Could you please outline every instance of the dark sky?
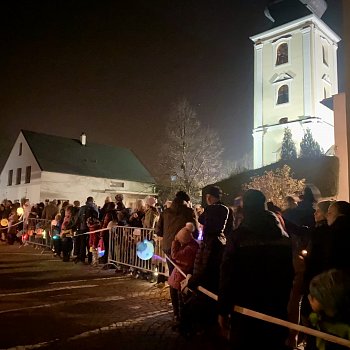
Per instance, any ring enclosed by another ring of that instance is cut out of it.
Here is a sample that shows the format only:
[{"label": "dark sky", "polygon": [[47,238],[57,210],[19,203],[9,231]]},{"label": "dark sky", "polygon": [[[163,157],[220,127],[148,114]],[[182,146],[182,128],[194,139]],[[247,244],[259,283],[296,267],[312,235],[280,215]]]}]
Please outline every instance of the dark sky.
[{"label": "dark sky", "polygon": [[[70,137],[79,137],[82,131],[86,132],[88,141],[130,147],[151,170],[157,161],[155,155],[164,139],[164,128],[166,119],[172,104],[185,96],[195,108],[202,123],[211,127],[219,133],[225,150],[225,160],[236,160],[252,149],[253,101],[253,44],[248,37],[270,28],[272,23],[264,17],[263,12],[267,0],[143,0],[113,1],[93,0],[34,0],[20,1],[13,0],[4,2],[1,9],[1,39],[0,70],[1,74],[0,109],[1,132],[0,137],[0,164],[1,166],[21,128]],[[341,36],[341,0],[328,0],[328,9],[322,19]],[[343,66],[343,50],[340,42],[339,49],[339,69]],[[338,84],[343,89],[342,73]]]}]

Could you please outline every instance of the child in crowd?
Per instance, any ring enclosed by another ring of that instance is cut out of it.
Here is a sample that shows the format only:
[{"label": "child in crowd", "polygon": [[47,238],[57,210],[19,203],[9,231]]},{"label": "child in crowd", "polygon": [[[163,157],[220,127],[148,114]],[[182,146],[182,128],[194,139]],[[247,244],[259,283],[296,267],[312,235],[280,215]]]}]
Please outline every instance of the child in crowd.
[{"label": "child in crowd", "polygon": [[[308,297],[311,307],[313,311],[310,315],[310,322],[315,328],[321,331],[332,334],[345,339],[350,340],[350,276],[343,271],[332,269],[316,276],[311,280],[310,287],[310,293]],[[330,350],[337,350],[343,349],[343,346],[328,342],[320,338],[317,338],[314,344],[311,338],[307,345],[307,349]]]},{"label": "child in crowd", "polygon": [[[187,223],[185,227],[180,230],[176,235],[171,247],[171,259],[182,271],[185,275],[193,273],[194,262],[199,245],[192,235],[195,229],[194,225],[191,223]],[[175,323],[174,328],[185,334],[189,331],[190,319],[186,312],[183,296],[181,292],[181,283],[185,278],[181,272],[176,267],[172,272],[168,280],[168,284],[170,285],[170,291],[174,314]]]},{"label": "child in crowd", "polygon": [[98,261],[99,256],[98,255],[98,249],[100,238],[101,237],[100,232],[92,232],[101,229],[101,224],[98,218],[97,218],[92,217],[87,219],[87,223],[89,230],[89,232],[91,232],[89,236],[89,246],[90,251],[92,254],[92,266],[97,267],[99,262]]}]

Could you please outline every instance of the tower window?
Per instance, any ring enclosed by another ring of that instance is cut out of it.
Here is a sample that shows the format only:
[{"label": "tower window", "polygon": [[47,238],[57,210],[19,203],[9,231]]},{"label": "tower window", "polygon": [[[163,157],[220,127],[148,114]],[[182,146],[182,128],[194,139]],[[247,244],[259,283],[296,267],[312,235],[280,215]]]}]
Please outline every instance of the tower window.
[{"label": "tower window", "polygon": [[326,46],[324,45],[322,45],[322,50],[323,62],[327,67],[328,65],[328,51]]},{"label": "tower window", "polygon": [[286,43],[282,43],[277,47],[276,56],[276,66],[288,63],[288,44]]},{"label": "tower window", "polygon": [[289,102],[289,89],[288,85],[282,85],[278,90],[277,105],[287,103]]},{"label": "tower window", "polygon": [[22,141],[19,145],[19,154],[17,155],[21,156],[22,154]]}]

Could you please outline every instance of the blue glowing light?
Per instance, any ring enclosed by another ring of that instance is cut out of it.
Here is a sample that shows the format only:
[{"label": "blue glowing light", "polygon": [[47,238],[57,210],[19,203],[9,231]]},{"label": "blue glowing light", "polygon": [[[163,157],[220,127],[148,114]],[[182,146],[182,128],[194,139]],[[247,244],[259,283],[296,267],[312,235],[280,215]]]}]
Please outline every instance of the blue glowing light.
[{"label": "blue glowing light", "polygon": [[142,260],[147,260],[151,259],[154,253],[154,248],[153,243],[147,240],[142,241],[144,242],[138,242],[136,246],[136,248],[137,256]]}]

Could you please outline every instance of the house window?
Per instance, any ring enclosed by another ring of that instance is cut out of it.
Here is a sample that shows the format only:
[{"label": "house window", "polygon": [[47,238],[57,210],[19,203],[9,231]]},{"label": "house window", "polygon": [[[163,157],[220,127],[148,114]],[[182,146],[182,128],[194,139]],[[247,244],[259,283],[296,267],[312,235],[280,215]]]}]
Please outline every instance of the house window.
[{"label": "house window", "polygon": [[22,170],[21,168],[17,168],[16,179],[16,185],[20,184],[21,182],[21,176]]},{"label": "house window", "polygon": [[8,186],[12,186],[13,176],[13,170],[9,170],[8,175]]},{"label": "house window", "polygon": [[22,143],[20,143],[19,146],[19,154],[17,155],[21,156],[22,154]]},{"label": "house window", "polygon": [[322,50],[323,62],[327,67],[328,65],[328,51],[326,46],[324,45],[322,45]]},{"label": "house window", "polygon": [[276,54],[276,66],[288,63],[288,44],[286,43],[282,43],[277,47]]},{"label": "house window", "polygon": [[30,183],[31,177],[31,166],[27,166],[26,168],[25,179],[25,183]]},{"label": "house window", "polygon": [[277,105],[287,103],[289,102],[289,89],[288,85],[282,85],[278,90]]}]

